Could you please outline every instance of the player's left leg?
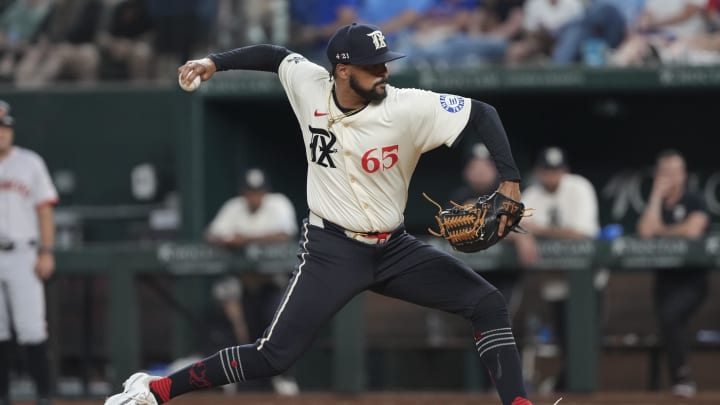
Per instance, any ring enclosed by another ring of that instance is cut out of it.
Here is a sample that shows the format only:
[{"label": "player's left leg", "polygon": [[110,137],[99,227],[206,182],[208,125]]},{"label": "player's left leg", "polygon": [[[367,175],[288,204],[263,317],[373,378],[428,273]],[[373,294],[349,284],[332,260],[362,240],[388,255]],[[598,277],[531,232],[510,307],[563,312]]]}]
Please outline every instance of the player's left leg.
[{"label": "player's left leg", "polygon": [[278,375],[289,369],[311,344],[320,329],[351,299],[373,283],[372,265],[376,261],[372,247],[355,241],[338,232],[306,224],[302,228],[297,264],[291,280],[262,338],[252,344],[228,347],[170,375],[160,378],[137,372],[126,381],[124,391],[108,398],[104,405],[158,405],[190,392],[235,383]]},{"label": "player's left leg", "polygon": [[381,262],[376,272],[376,278],[379,282],[371,289],[378,293],[421,305],[460,315],[471,322],[474,330],[475,347],[488,370],[504,405],[529,405],[523,380],[521,365],[518,352],[511,328],[505,299],[499,291],[461,261],[409,235],[404,235],[394,240],[390,240],[383,249]]},{"label": "player's left leg", "polygon": [[0,404],[5,405],[10,405],[9,389],[10,385],[10,372],[12,341],[12,334],[10,326],[10,318],[6,304],[7,300],[6,295],[7,287],[4,280],[4,275],[10,271],[6,254],[0,253]]},{"label": "player's left leg", "polygon": [[[244,288],[242,298],[244,314],[250,339],[254,341],[261,338],[267,326],[271,324],[275,314],[275,310],[282,300],[284,289],[287,285],[286,275],[276,275],[254,274],[249,277],[245,277],[243,282]],[[271,377],[269,383],[277,394],[290,396],[299,394],[299,388],[294,377],[293,367],[276,376]],[[247,279],[255,279],[248,283]]]},{"label": "player's left leg", "polygon": [[7,278],[7,293],[10,310],[15,327],[18,342],[24,350],[27,356],[28,369],[35,383],[39,403],[48,401],[52,393],[49,369],[49,361],[47,343],[47,326],[45,309],[46,307],[44,287],[42,282],[37,276],[34,270],[34,265],[37,257],[34,249],[19,249],[12,253],[16,267],[14,273]]}]

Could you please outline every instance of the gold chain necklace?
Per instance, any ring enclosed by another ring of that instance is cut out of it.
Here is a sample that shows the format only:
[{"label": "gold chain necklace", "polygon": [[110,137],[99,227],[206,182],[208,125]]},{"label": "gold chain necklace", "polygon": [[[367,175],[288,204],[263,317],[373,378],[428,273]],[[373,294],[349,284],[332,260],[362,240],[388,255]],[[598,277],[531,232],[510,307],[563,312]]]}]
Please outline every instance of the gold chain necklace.
[{"label": "gold chain necklace", "polygon": [[344,113],[334,116],[331,115],[331,103],[333,92],[332,88],[328,96],[327,111],[328,109],[328,123],[327,128],[329,132],[331,128],[335,123],[341,122],[341,120],[358,112],[366,107],[366,104],[360,107]]}]

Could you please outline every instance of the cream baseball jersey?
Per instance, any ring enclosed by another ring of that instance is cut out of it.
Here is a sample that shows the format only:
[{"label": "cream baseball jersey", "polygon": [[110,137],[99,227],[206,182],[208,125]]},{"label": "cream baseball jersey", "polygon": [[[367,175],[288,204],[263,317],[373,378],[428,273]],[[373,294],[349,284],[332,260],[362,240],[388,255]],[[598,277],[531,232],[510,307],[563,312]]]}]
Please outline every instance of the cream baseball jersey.
[{"label": "cream baseball jersey", "polygon": [[326,69],[307,60],[299,54],[291,54],[284,59],[279,68],[279,77],[301,127],[308,165],[307,186],[308,206],[312,212],[349,230],[359,232],[388,232],[398,227],[403,221],[411,177],[421,154],[443,145],[451,146],[468,122],[472,100],[463,97],[415,89],[402,89],[386,85],[387,97],[382,102],[372,103],[357,113],[345,117],[332,98],[332,83]]},{"label": "cream baseball jersey", "polygon": [[237,234],[249,237],[261,237],[275,233],[285,233],[292,236],[297,233],[297,221],[293,205],[287,197],[278,193],[268,193],[263,198],[263,202],[255,212],[251,212],[245,197],[239,196],[228,200],[221,208],[209,227],[209,233],[217,237],[230,238]]},{"label": "cream baseball jersey", "polygon": [[20,242],[38,239],[39,227],[36,208],[40,205],[48,203],[57,203],[58,195],[49,175],[45,162],[39,155],[32,151],[15,145],[6,157],[0,160],[0,237]]}]

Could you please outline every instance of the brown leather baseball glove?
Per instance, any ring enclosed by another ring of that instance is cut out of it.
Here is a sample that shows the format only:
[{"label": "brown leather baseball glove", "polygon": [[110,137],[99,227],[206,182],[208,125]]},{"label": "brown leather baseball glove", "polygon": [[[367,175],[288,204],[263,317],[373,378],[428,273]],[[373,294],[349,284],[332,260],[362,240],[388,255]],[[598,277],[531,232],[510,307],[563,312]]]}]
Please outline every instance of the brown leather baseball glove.
[{"label": "brown leather baseball glove", "polygon": [[[440,231],[428,230],[432,235],[445,238],[455,250],[468,253],[484,250],[494,245],[508,235],[510,231],[519,232],[525,232],[519,225],[520,220],[527,215],[525,207],[523,203],[512,199],[498,192],[494,192],[492,195],[479,197],[474,204],[461,205],[451,201],[452,206],[444,209],[424,193],[425,198],[437,206],[439,211],[435,217]],[[498,231],[501,215],[507,215],[508,219],[505,231],[502,236],[498,235]]]}]

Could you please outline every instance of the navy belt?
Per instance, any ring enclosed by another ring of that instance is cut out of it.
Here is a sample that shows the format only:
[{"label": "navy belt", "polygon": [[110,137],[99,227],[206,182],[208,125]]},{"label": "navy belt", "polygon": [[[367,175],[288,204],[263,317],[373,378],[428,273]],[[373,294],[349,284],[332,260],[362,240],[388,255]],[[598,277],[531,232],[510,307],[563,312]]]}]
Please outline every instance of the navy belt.
[{"label": "navy belt", "polygon": [[[16,248],[17,248],[23,245],[15,242],[16,241],[8,240],[0,240],[0,252],[5,252],[12,251]],[[27,242],[27,246],[34,246],[38,243],[37,242],[33,240],[31,240]]]}]

